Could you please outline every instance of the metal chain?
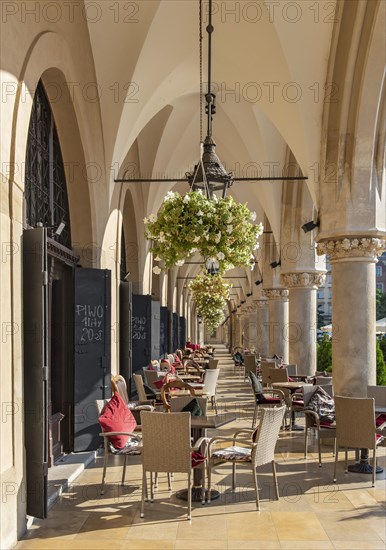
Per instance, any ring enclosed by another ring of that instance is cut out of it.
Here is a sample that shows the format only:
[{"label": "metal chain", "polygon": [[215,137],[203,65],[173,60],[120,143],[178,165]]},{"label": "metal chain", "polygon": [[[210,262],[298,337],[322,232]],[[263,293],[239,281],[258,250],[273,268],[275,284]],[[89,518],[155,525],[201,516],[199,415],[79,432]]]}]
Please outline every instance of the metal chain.
[{"label": "metal chain", "polygon": [[202,0],[199,0],[199,56],[200,78],[200,92],[199,90],[200,98],[200,143],[204,142],[203,141],[203,117],[202,113],[203,109],[203,72],[202,49],[202,44],[203,40],[202,29]]}]

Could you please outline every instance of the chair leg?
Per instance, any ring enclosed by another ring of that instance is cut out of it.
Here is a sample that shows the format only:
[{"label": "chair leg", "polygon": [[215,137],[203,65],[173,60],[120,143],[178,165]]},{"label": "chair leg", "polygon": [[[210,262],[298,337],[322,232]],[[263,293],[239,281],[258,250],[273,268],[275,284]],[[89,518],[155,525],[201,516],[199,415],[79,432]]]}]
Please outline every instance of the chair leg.
[{"label": "chair leg", "polygon": [[307,421],[306,419],[305,432],[305,441],[304,456],[305,460],[307,458],[308,442],[308,432]]},{"label": "chair leg", "polygon": [[187,519],[190,520],[191,520],[191,503],[192,499],[191,480],[191,473],[189,473],[188,476],[188,514]]},{"label": "chair leg", "polygon": [[373,463],[372,480],[372,487],[376,486],[375,485],[375,481],[376,467],[376,447],[374,447],[373,452]]},{"label": "chair leg", "polygon": [[334,469],[333,482],[336,483],[336,475],[337,465],[339,449],[337,445],[336,447],[335,456]]},{"label": "chair leg", "polygon": [[158,472],[155,473],[154,488],[157,489],[158,489]]},{"label": "chair leg", "polygon": [[348,450],[346,446],[345,451],[345,473],[348,473]]},{"label": "chair leg", "polygon": [[252,472],[254,485],[255,491],[256,502],[256,506],[257,510],[260,510],[259,491],[258,485],[256,468],[253,465],[252,467]]},{"label": "chair leg", "polygon": [[167,474],[168,484],[168,488],[170,492],[172,489],[172,484],[171,477],[172,479],[172,474],[168,472]]},{"label": "chair leg", "polygon": [[232,465],[232,492],[235,492],[236,486],[236,462],[233,462]]},{"label": "chair leg", "polygon": [[252,428],[254,428],[256,423],[258,410],[258,406],[257,401],[254,408],[254,413],[252,423]]},{"label": "chair leg", "polygon": [[201,500],[201,504],[204,505],[205,505],[205,471],[206,469],[204,465],[202,468],[202,483]]},{"label": "chair leg", "polygon": [[153,476],[153,472],[150,472],[150,502],[154,502],[154,491]]},{"label": "chair leg", "polygon": [[213,396],[214,404],[215,412],[216,416],[218,414],[217,405],[216,396]]},{"label": "chair leg", "polygon": [[209,505],[211,502],[211,466],[210,461],[208,458],[207,471],[208,488],[207,501]]},{"label": "chair leg", "polygon": [[279,500],[279,494],[278,483],[277,478],[275,461],[273,459],[272,464],[272,468],[274,483],[275,492],[276,500]]},{"label": "chair leg", "polygon": [[144,469],[143,468],[142,483],[142,489],[141,506],[140,517],[143,518],[144,518],[144,512],[145,494],[147,497],[147,484],[146,473]]},{"label": "chair leg", "polygon": [[104,450],[104,459],[103,468],[102,479],[101,490],[100,494],[103,495],[104,493],[104,488],[106,472],[108,459],[108,449],[107,444],[105,441]]},{"label": "chair leg", "polygon": [[125,455],[124,458],[123,472],[122,475],[121,486],[124,486],[125,477],[126,471],[127,459],[127,455]]},{"label": "chair leg", "polygon": [[319,461],[319,467],[322,467],[321,454],[321,440],[319,430],[317,430],[318,449]]}]

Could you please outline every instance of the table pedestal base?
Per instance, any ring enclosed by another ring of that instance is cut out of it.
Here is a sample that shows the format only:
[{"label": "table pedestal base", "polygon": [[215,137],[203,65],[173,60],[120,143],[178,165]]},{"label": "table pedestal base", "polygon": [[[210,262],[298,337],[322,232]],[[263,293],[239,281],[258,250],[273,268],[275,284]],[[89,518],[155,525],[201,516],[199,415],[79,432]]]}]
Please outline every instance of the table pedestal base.
[{"label": "table pedestal base", "polygon": [[[348,471],[351,472],[355,473],[372,474],[373,472],[373,467],[367,462],[360,462],[353,465],[348,466]],[[377,465],[376,468],[376,474],[379,474],[383,472],[383,468]]]},{"label": "table pedestal base", "polygon": [[[192,493],[192,502],[201,502],[202,498],[202,488],[200,487],[194,487],[191,489]],[[179,491],[177,491],[176,495],[178,499],[186,501],[188,500],[188,489],[183,489]],[[215,500],[219,498],[221,496],[220,495],[219,491],[215,490],[212,489],[211,494],[211,500]],[[208,493],[207,489],[206,491],[205,489],[205,501],[207,501]]]}]

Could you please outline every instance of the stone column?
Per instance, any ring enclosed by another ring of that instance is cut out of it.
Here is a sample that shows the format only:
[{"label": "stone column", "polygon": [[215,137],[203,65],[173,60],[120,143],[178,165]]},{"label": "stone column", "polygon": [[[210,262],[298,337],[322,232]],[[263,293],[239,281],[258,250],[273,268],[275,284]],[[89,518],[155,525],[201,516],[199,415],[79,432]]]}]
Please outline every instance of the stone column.
[{"label": "stone column", "polygon": [[241,313],[238,312],[234,314],[234,347],[241,346],[242,346],[242,326]]},{"label": "stone column", "polygon": [[262,357],[266,357],[269,353],[268,346],[268,324],[269,320],[268,315],[268,303],[266,299],[253,300],[256,311],[256,347],[257,351]]},{"label": "stone column", "polygon": [[361,397],[366,396],[367,385],[376,385],[376,360],[375,265],[377,258],[386,248],[386,239],[382,239],[367,237],[348,237],[318,242],[317,249],[318,254],[328,254],[330,258],[332,278],[332,319],[333,323],[332,354],[334,391],[336,395],[340,395]]},{"label": "stone column", "polygon": [[242,312],[243,318],[242,316],[243,338],[243,344],[245,348],[251,349],[254,344],[254,333],[253,333],[255,326],[251,306],[245,306]]},{"label": "stone column", "polygon": [[289,293],[287,289],[279,288],[273,289],[263,289],[268,301],[269,320],[268,325],[268,347],[269,355],[271,356],[275,354],[283,358],[284,362],[288,362],[289,356],[289,350],[287,333],[288,325],[288,297]]},{"label": "stone column", "polygon": [[305,272],[294,272],[281,274],[281,283],[289,289],[289,323],[287,333],[289,344],[289,363],[298,365],[298,372],[302,374],[314,375],[317,368],[316,343],[317,319],[317,288],[323,284],[325,279],[325,272],[318,272],[309,271]]}]

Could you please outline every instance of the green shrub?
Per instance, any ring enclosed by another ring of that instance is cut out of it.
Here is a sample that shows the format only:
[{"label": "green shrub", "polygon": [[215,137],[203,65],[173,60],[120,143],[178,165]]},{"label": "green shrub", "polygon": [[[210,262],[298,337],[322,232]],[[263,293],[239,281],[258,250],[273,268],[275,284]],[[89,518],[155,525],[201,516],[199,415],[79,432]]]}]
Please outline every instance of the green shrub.
[{"label": "green shrub", "polygon": [[382,351],[384,360],[386,364],[386,335],[384,335],[379,341],[379,346]]},{"label": "green shrub", "polygon": [[332,372],[332,342],[329,338],[328,335],[324,335],[323,339],[317,346],[317,371],[325,371]]},{"label": "green shrub", "polygon": [[[386,385],[386,366],[385,362],[384,353],[381,346],[380,341],[377,340],[376,347],[376,371],[377,385],[384,386]],[[385,338],[382,339],[386,342]]]}]

